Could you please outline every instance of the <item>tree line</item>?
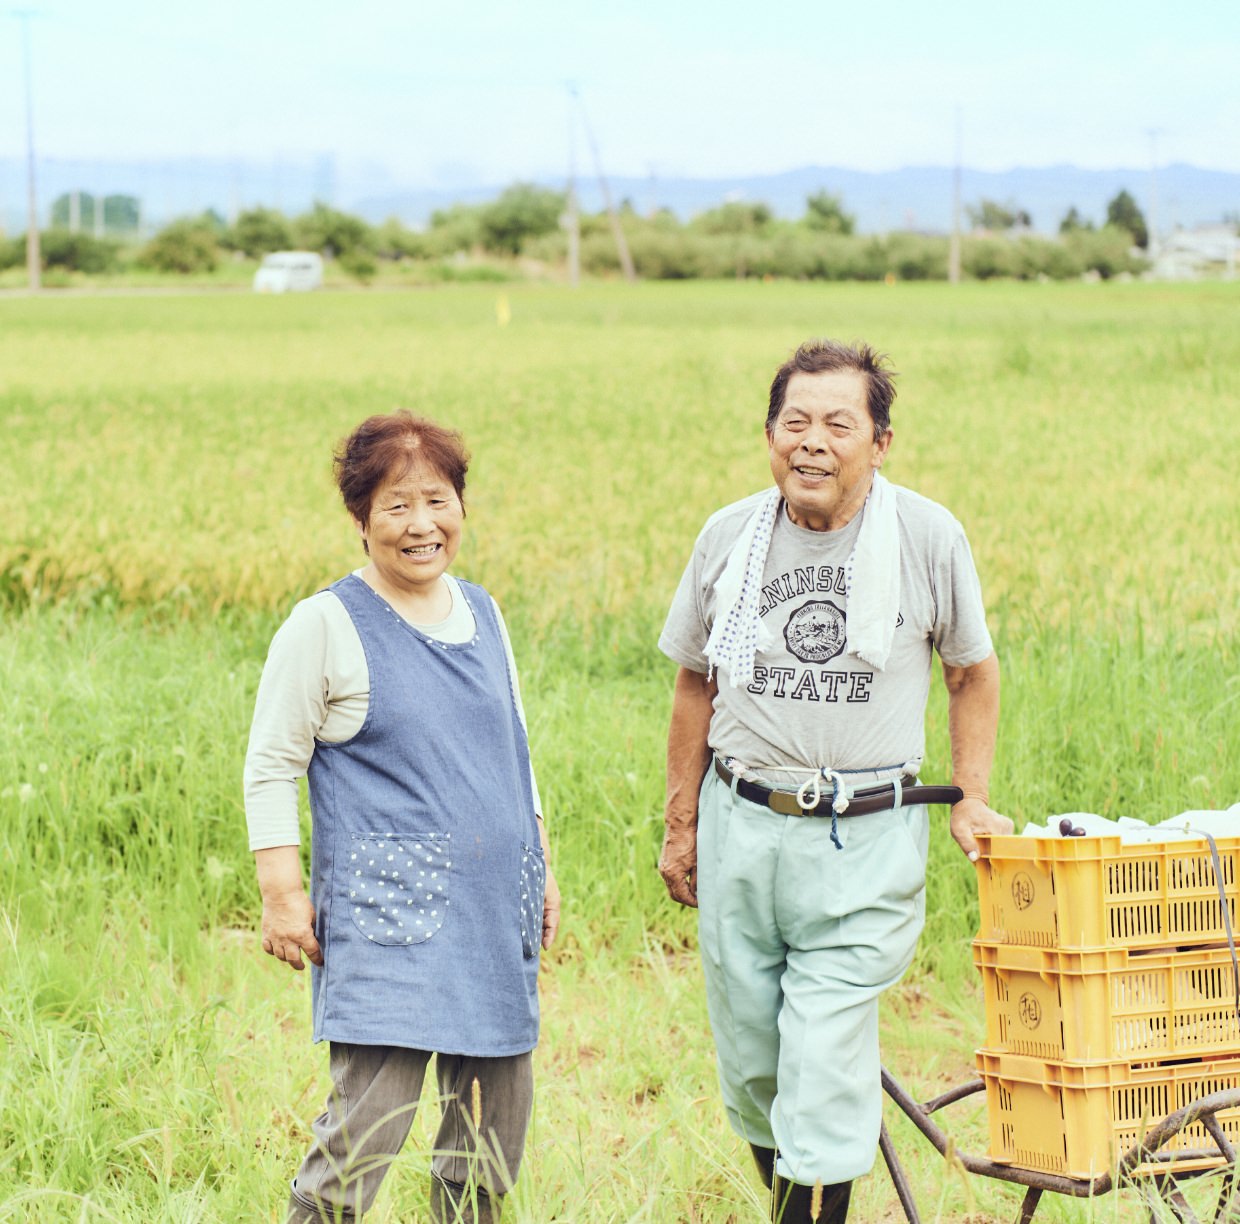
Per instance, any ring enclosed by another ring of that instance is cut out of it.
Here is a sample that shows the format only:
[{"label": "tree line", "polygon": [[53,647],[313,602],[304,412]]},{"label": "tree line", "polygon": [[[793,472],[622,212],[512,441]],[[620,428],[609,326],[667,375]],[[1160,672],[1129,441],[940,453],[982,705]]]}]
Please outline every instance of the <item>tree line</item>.
[{"label": "tree line", "polygon": [[[137,240],[138,201],[118,196],[101,203],[134,232],[126,238],[90,234],[95,201],[83,192],[75,206],[82,229],[69,230],[70,198],[62,195],[52,207],[53,226],[40,237],[45,267],[92,273],[118,272],[133,267],[183,274],[209,274],[229,260],[256,260],[275,250],[317,250],[355,280],[369,282],[385,265],[412,263],[448,274],[471,268],[480,275],[516,276],[532,268],[563,267],[569,257],[566,195],[528,183],[515,183],[489,203],[459,204],[434,212],[425,228],[414,229],[394,218],[377,225],[319,202],[293,218],[265,206],[244,210],[230,223],[213,210],[172,221],[144,242]],[[949,237],[902,230],[882,235],[857,234],[856,221],[839,196],[824,190],[809,195],[800,219],[779,219],[765,202],[729,201],[683,222],[667,208],[641,215],[627,202],[620,206],[619,219],[638,274],[649,279],[776,277],[831,280],[944,279],[948,276]],[[1108,204],[1105,222],[1096,227],[1072,207],[1053,238],[1032,234],[1030,214],[1013,203],[982,200],[966,209],[971,228],[962,243],[961,264],[965,276],[1063,279],[1091,273],[1104,277],[1141,271],[1148,237],[1144,219],[1131,195],[1123,190]],[[600,212],[578,216],[580,268],[587,275],[612,276],[620,266],[609,216]],[[25,263],[25,238],[0,243],[0,268]]]}]

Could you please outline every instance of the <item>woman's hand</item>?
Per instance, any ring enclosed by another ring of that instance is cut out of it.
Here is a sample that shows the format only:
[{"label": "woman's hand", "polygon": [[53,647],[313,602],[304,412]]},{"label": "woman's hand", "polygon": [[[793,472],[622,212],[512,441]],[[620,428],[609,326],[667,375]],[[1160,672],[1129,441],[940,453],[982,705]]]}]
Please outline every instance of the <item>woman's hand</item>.
[{"label": "woman's hand", "polygon": [[561,898],[559,889],[549,863],[546,870],[541,942],[543,949],[549,949],[556,938],[560,920]]},{"label": "woman's hand", "polygon": [[545,826],[541,814],[537,814],[536,820],[540,843],[543,852],[545,868],[545,883],[541,945],[545,950],[550,948],[557,934],[560,920],[561,900],[560,891],[550,864],[550,848]]},{"label": "woman's hand", "polygon": [[262,945],[264,952],[287,963],[292,969],[300,971],[305,967],[301,958],[302,951],[318,967],[324,964],[321,948],[313,932],[315,912],[309,897],[300,886],[296,892],[272,897],[264,896],[262,922]]},{"label": "woman's hand", "polygon": [[255,851],[255,858],[259,884],[263,900],[262,928],[261,929],[263,951],[299,971],[303,969],[302,952],[314,964],[321,967],[324,962],[321,948],[314,934],[315,911],[302,883],[298,846],[282,846]]}]

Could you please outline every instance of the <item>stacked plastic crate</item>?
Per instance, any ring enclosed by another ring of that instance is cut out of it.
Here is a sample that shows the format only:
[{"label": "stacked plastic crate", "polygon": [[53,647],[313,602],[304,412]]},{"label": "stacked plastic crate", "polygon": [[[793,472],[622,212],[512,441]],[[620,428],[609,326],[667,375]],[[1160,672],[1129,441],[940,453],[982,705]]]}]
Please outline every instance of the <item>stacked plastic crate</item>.
[{"label": "stacked plastic crate", "polygon": [[[1240,903],[1240,837],[1125,845],[1119,837],[979,838],[980,931],[973,948],[985,995],[987,1046],[976,1054],[987,1097],[992,1160],[1070,1177],[1093,1178],[1110,1169],[1154,1124],[1201,1097],[1240,1086],[1240,1023],[1234,940]],[[1186,1127],[1164,1148],[1184,1171],[1223,1163],[1222,1157],[1189,1154],[1218,1151],[1199,1123]],[[1240,1145],[1240,1108],[1216,1115],[1232,1144]]]}]

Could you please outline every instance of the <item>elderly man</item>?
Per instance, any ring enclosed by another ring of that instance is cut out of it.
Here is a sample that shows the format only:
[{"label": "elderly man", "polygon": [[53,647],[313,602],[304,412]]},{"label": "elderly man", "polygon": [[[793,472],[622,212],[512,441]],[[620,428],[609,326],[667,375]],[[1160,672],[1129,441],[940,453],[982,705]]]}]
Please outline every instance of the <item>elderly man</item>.
[{"label": "elderly man", "polygon": [[[811,340],[780,367],[771,385],[765,435],[775,487],[715,512],[701,531],[660,638],[660,649],[678,664],[669,734],[666,833],[659,869],[674,900],[699,909],[700,943],[723,1096],[730,1123],[752,1148],[778,1220],[840,1223],[846,1218],[852,1181],[873,1164],[881,1118],[877,997],[908,969],[923,924],[929,802],[953,802],[950,831],[971,861],[977,858],[976,833],[1010,832],[1012,823],[989,808],[988,786],[999,709],[999,675],[970,550],[961,525],[944,508],[880,476],[892,439],[893,372],[870,347]],[[941,658],[948,696],[953,788],[918,785],[933,649]]]}]

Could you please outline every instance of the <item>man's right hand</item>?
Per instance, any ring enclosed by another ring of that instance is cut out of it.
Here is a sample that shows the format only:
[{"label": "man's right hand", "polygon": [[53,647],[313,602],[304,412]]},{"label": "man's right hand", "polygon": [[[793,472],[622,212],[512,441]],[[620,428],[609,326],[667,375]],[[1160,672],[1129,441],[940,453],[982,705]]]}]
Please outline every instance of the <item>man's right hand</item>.
[{"label": "man's right hand", "polygon": [[696,908],[698,904],[696,883],[698,794],[711,758],[708,737],[717,682],[704,674],[680,666],[676,678],[668,737],[665,835],[658,868],[672,899],[683,905]]},{"label": "man's right hand", "polygon": [[697,851],[695,826],[676,828],[667,827],[658,865],[658,869],[672,899],[685,906],[697,908],[696,881]]}]

